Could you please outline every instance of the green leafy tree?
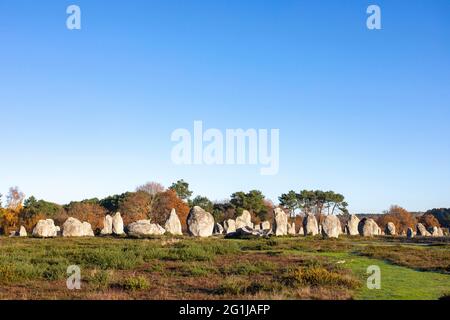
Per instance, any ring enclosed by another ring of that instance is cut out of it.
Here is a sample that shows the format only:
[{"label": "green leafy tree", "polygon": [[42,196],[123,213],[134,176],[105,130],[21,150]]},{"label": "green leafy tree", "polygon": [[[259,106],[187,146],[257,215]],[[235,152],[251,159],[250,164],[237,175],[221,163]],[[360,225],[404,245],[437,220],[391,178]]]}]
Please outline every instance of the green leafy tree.
[{"label": "green leafy tree", "polygon": [[178,197],[183,200],[187,201],[192,195],[193,192],[189,190],[189,184],[182,179],[183,180],[178,180],[177,182],[173,183],[169,189],[175,191]]},{"label": "green leafy tree", "polygon": [[299,196],[296,192],[291,190],[287,194],[283,194],[279,197],[279,201],[280,205],[286,208],[290,211],[291,218],[295,216],[296,210],[300,209],[300,203]]},{"label": "green leafy tree", "polygon": [[207,197],[201,196],[196,196],[191,202],[191,206],[198,206],[209,212],[212,212],[214,207],[213,203]]},{"label": "green leafy tree", "polygon": [[263,214],[267,213],[267,209],[264,201],[265,198],[261,191],[257,190],[251,190],[249,193],[241,192],[232,193],[230,203],[236,208],[237,214],[241,214],[244,209],[255,215]]}]

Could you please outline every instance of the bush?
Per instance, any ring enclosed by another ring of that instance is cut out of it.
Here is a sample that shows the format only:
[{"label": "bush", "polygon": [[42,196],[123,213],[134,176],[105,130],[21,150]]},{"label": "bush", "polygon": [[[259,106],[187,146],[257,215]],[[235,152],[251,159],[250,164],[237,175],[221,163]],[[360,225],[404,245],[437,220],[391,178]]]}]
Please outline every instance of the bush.
[{"label": "bush", "polygon": [[310,267],[308,268],[299,268],[290,271],[283,276],[283,282],[287,285],[294,287],[300,285],[305,285],[314,287],[325,286],[339,287],[343,287],[351,289],[357,288],[359,285],[358,281],[347,276],[336,272],[330,271],[322,267]]},{"label": "bush", "polygon": [[123,284],[123,288],[126,290],[135,291],[148,289],[150,286],[148,281],[145,277],[141,276],[136,276],[138,277],[129,277],[124,280]]}]

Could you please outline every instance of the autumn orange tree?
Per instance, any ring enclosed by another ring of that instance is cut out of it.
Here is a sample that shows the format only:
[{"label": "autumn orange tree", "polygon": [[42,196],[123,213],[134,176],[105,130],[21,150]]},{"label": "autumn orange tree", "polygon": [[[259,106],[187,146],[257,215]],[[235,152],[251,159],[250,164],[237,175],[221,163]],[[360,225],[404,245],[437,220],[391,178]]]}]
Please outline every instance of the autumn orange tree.
[{"label": "autumn orange tree", "polygon": [[397,233],[406,232],[409,227],[414,229],[417,222],[416,218],[409,212],[405,209],[399,206],[395,205],[390,207],[389,211],[382,215],[377,219],[377,223],[383,231],[386,226],[388,222],[394,223]]},{"label": "autumn orange tree", "polygon": [[104,222],[104,218],[107,212],[105,208],[98,204],[98,201],[92,201],[86,200],[79,202],[73,202],[66,206],[66,213],[58,217],[58,224],[64,223],[67,218],[70,217],[76,218],[82,222],[89,222],[91,225],[94,232],[98,233],[103,227]]},{"label": "autumn orange tree", "polygon": [[6,234],[17,229],[19,221],[19,214],[22,208],[23,201],[25,197],[24,193],[20,191],[18,187],[11,187],[7,195],[6,200],[7,200],[6,204],[6,208],[1,208],[0,213],[0,227]]},{"label": "autumn orange tree", "polygon": [[420,216],[418,220],[418,222],[422,223],[426,228],[440,227],[440,223],[439,222],[432,214],[425,214],[421,216]]},{"label": "autumn orange tree", "polygon": [[178,197],[176,192],[171,189],[166,190],[166,191],[158,193],[157,195],[150,214],[150,218],[152,222],[157,223],[164,226],[165,222],[169,216],[172,209],[175,209],[184,230],[187,228],[186,223],[187,218],[190,209],[187,203]]}]

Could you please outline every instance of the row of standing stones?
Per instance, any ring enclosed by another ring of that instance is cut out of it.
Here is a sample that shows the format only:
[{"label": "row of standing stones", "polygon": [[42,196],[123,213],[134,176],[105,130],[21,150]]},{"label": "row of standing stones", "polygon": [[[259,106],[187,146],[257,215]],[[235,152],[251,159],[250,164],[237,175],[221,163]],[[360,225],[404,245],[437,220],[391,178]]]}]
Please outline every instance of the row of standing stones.
[{"label": "row of standing stones", "polygon": [[[227,238],[237,238],[260,237],[295,235],[321,235],[326,238],[337,238],[342,234],[369,237],[380,235],[397,235],[395,226],[392,222],[388,223],[383,232],[374,220],[369,218],[360,219],[352,214],[347,224],[343,229],[338,217],[334,215],[325,216],[323,221],[319,224],[315,216],[309,213],[305,216],[298,232],[294,223],[289,223],[287,214],[280,208],[275,208],[273,222],[265,221],[259,224],[252,224],[251,215],[246,209],[238,218],[225,220],[223,224],[215,223],[214,218],[211,214],[197,206],[191,209],[187,218],[188,234],[195,237],[206,237],[225,234]],[[148,220],[141,220],[131,223],[125,227],[120,213],[118,212],[113,216],[107,215],[104,219],[104,226],[99,235],[127,235],[131,237],[141,237],[166,234],[183,235],[180,219],[173,208],[168,219],[163,227]],[[91,226],[88,222],[82,222],[70,216],[61,227],[55,226],[53,219],[40,220],[33,230],[32,236],[42,238],[56,237],[60,234],[64,237],[91,237],[95,236]],[[423,224],[419,223],[416,227],[416,231],[410,228],[402,235],[411,238],[415,236],[440,237],[444,236],[442,229],[437,227],[427,230]],[[11,236],[26,237],[27,233],[22,225],[20,230],[11,234]]]}]

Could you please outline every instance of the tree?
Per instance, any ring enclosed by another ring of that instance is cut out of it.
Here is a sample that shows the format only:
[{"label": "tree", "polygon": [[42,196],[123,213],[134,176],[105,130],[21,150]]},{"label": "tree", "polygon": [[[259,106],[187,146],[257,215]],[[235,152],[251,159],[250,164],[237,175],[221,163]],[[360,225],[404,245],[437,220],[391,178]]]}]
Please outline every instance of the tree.
[{"label": "tree", "polygon": [[406,232],[409,227],[414,229],[417,222],[416,218],[410,213],[405,209],[396,205],[390,207],[389,211],[385,212],[385,214],[381,216],[377,219],[377,223],[381,229],[385,228],[388,222],[392,222],[395,226],[398,233]]},{"label": "tree", "polygon": [[42,200],[37,200],[33,195],[24,201],[23,207],[19,214],[19,218],[20,224],[24,226],[27,230],[31,231],[38,221],[43,219],[47,219],[62,220],[66,215],[65,209],[60,205]]},{"label": "tree", "polygon": [[23,201],[25,197],[24,193],[20,191],[18,187],[17,186],[15,187],[11,187],[7,196],[7,208],[16,211],[20,210],[22,206]]},{"label": "tree", "polygon": [[193,192],[189,190],[189,184],[182,179],[183,180],[179,180],[175,183],[173,183],[169,189],[175,191],[178,197],[183,200],[187,201],[191,196]]},{"label": "tree", "polygon": [[450,208],[444,208],[436,209],[436,208],[426,212],[425,214],[430,214],[434,216],[439,222],[442,227],[446,228],[450,228]]},{"label": "tree", "polygon": [[289,210],[291,218],[295,216],[296,210],[300,209],[299,196],[296,192],[292,190],[285,194],[282,194],[279,198],[279,202],[281,206]]},{"label": "tree", "polygon": [[156,194],[156,196],[151,212],[149,216],[153,223],[158,223],[163,227],[169,216],[172,209],[176,209],[175,210],[178,216],[182,225],[183,230],[187,230],[186,220],[190,209],[186,202],[180,199],[177,195],[175,191],[169,189],[163,192]]},{"label": "tree", "polygon": [[143,220],[148,219],[152,208],[152,204],[154,199],[151,195],[146,192],[139,191],[137,192],[132,192],[128,193],[124,199],[119,203],[119,211],[121,212],[125,225],[139,220]]},{"label": "tree", "polygon": [[199,195],[192,200],[191,204],[192,208],[194,206],[198,206],[202,208],[208,212],[212,212],[214,207],[213,203],[206,197],[201,196]]},{"label": "tree", "polygon": [[257,216],[267,214],[267,209],[264,202],[265,198],[261,191],[257,190],[252,190],[248,193],[242,192],[236,192],[231,195],[230,203],[234,206],[236,210],[236,214],[241,214],[243,210],[248,210],[252,214]]},{"label": "tree", "polygon": [[155,182],[147,182],[146,184],[139,186],[136,189],[136,191],[143,191],[153,196],[159,193],[165,192],[164,191],[165,189],[163,185],[159,183]]},{"label": "tree", "polygon": [[99,201],[99,204],[105,208],[108,212],[112,214],[116,213],[119,209],[121,202],[122,202],[132,193],[128,192],[127,192],[122,194],[118,195],[109,196]]},{"label": "tree", "polygon": [[431,214],[429,214],[425,213],[425,214],[419,217],[418,222],[422,223],[426,228],[440,227],[440,224],[438,220]]},{"label": "tree", "polygon": [[65,217],[61,216],[56,219],[60,224],[64,223],[67,218],[70,217],[76,218],[82,222],[89,222],[91,225],[94,232],[99,233],[103,226],[104,219],[107,212],[106,209],[99,204],[94,202],[90,198],[90,200],[78,202],[72,202],[66,206],[67,213]]},{"label": "tree", "polygon": [[231,219],[235,218],[236,214],[236,210],[233,204],[231,204],[229,200],[225,200],[223,201],[214,203],[213,205],[213,209],[211,213],[214,217],[216,222],[222,222],[225,220]]}]

